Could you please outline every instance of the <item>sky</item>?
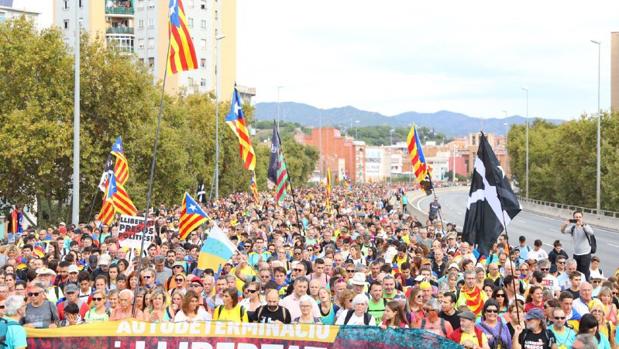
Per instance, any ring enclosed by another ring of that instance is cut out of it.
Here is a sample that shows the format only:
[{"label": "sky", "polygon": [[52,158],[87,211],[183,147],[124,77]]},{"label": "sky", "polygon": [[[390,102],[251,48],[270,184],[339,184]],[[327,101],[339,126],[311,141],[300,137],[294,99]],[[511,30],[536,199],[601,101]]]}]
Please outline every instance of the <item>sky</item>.
[{"label": "sky", "polygon": [[526,114],[526,94],[523,87],[529,90],[529,117],[572,119],[584,113],[595,113],[597,109],[598,47],[591,40],[601,41],[601,109],[608,109],[610,104],[610,32],[619,30],[619,0],[576,1],[572,0],[468,1],[451,1],[281,0],[237,0],[237,80],[239,84],[257,88],[256,102],[274,102],[278,100],[305,103],[322,108],[351,106],[388,115],[395,115],[406,111],[429,112],[447,110],[484,118]]}]

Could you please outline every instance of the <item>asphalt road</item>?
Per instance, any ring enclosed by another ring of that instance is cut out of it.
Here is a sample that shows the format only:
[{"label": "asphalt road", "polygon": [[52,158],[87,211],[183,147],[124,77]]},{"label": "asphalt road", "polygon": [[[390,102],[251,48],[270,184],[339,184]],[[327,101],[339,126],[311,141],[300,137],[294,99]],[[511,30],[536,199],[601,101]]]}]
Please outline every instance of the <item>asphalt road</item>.
[{"label": "asphalt road", "polygon": [[[564,220],[537,214],[527,211],[521,211],[512,221],[507,228],[509,235],[510,242],[513,246],[518,243],[518,237],[523,234],[527,239],[527,243],[532,247],[534,239],[541,239],[547,252],[551,251],[554,240],[559,239],[570,257],[573,252],[573,244],[571,236],[560,233],[559,228]],[[619,265],[619,231],[598,228],[594,227],[597,243],[597,251],[596,255],[600,257],[602,269],[606,277],[610,276]],[[444,223],[451,222],[456,224],[458,231],[463,227],[465,217],[468,188],[460,191],[437,193],[442,209]],[[428,195],[410,202],[415,208],[427,214],[429,205],[433,197]],[[586,223],[586,214],[584,219]]]}]

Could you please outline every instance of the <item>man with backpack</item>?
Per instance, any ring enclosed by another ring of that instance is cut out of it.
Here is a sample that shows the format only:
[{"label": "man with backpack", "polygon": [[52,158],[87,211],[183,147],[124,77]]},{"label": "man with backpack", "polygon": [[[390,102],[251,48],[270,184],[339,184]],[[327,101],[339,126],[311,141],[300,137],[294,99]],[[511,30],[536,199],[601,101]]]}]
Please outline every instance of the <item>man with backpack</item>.
[{"label": "man with backpack", "polygon": [[590,225],[583,223],[583,213],[579,211],[575,211],[573,214],[573,219],[568,220],[561,225],[561,233],[572,235],[573,241],[574,254],[573,256],[577,263],[577,270],[585,275],[586,282],[590,280],[590,273],[591,255],[596,252],[596,242],[594,232]]},{"label": "man with backpack", "polygon": [[251,314],[250,319],[251,322],[266,323],[282,323],[287,324],[291,323],[291,316],[289,311],[284,307],[279,305],[279,292],[275,289],[269,289],[266,294],[266,304],[260,306]]},{"label": "man with backpack", "polygon": [[469,310],[463,310],[458,315],[460,319],[460,327],[452,332],[449,338],[457,343],[462,344],[465,348],[478,349],[490,349],[487,336],[475,325],[476,314]]},{"label": "man with backpack", "polygon": [[4,316],[0,320],[0,347],[12,349],[22,349],[27,347],[26,335],[26,331],[20,324],[21,321],[25,314],[26,305],[24,301],[23,297],[15,295],[9,297],[5,302]]}]

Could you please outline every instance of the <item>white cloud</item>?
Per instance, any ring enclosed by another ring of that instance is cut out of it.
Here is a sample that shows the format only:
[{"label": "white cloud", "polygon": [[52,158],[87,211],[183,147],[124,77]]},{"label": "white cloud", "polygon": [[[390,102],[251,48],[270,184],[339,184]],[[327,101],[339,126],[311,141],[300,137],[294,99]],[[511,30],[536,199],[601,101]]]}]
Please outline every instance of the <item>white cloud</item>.
[{"label": "white cloud", "polygon": [[537,1],[527,0],[509,3],[473,0],[465,2],[457,1],[416,2],[410,1],[312,1],[238,0],[238,78],[240,83],[257,87],[256,101],[276,101],[277,86],[281,86],[281,100],[303,102],[322,107],[350,105],[387,114],[395,114],[410,110],[428,112],[445,109],[481,117],[502,116],[502,109],[511,114],[525,114],[524,94],[520,87],[527,86],[530,91],[530,115],[567,118],[575,117],[584,111],[595,112],[597,100],[597,48],[588,40],[595,39],[602,41],[602,108],[608,108],[610,59],[609,46],[610,32],[619,30],[616,15],[619,11],[619,1],[578,2],[574,1]]}]

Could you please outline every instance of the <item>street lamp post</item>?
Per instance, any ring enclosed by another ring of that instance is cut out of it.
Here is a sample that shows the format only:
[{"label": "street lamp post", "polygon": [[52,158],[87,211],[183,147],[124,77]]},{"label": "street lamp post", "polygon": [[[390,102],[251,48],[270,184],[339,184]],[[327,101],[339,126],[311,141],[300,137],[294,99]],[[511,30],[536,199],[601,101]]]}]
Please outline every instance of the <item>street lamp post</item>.
[{"label": "street lamp post", "polygon": [[73,165],[72,188],[72,223],[77,226],[79,223],[80,193],[80,37],[81,31],[79,17],[80,19],[79,13],[80,9],[79,2],[75,0],[75,26],[74,67],[75,72],[74,77],[74,111],[73,140]]},{"label": "street lamp post", "polygon": [[358,125],[360,122],[360,120],[355,120],[355,125],[356,123],[355,130],[355,139],[359,140],[358,139]]},{"label": "street lamp post", "polygon": [[525,196],[528,200],[529,196],[529,111],[528,113],[529,105],[529,92],[528,88],[521,88],[525,92],[526,100],[526,120],[525,143]]},{"label": "street lamp post", "polygon": [[598,70],[597,103],[598,116],[597,121],[596,155],[596,207],[597,211],[601,209],[601,121],[602,113],[600,107],[600,76],[601,54],[601,42],[593,40],[590,41],[598,46]]},{"label": "street lamp post", "polygon": [[279,133],[280,123],[280,91],[283,86],[277,86],[277,130]]}]

